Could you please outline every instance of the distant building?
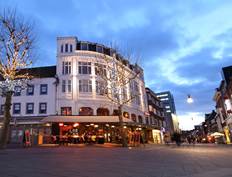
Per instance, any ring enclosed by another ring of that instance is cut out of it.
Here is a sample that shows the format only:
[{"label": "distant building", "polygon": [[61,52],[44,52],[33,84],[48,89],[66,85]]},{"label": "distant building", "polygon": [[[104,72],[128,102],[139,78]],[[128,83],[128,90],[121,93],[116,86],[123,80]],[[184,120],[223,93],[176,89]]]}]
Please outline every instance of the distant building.
[{"label": "distant building", "polygon": [[157,97],[162,101],[164,107],[165,113],[165,121],[167,125],[166,126],[167,131],[169,131],[171,135],[172,134],[175,132],[179,132],[179,124],[178,117],[176,115],[176,110],[175,105],[174,98],[170,91],[163,91],[165,92],[156,93]]},{"label": "distant building", "polygon": [[170,91],[166,91],[164,92],[156,93],[158,98],[161,100],[164,106],[165,110],[166,113],[171,114],[171,113],[176,114],[176,110],[173,96]]},{"label": "distant building", "polygon": [[151,124],[155,126],[155,129],[152,130],[152,141],[157,144],[158,144],[162,143],[163,139],[163,127],[166,127],[165,118],[165,112],[163,105],[161,101],[157,96],[151,89],[147,88],[146,89],[147,98],[148,104],[149,118],[150,124]]}]

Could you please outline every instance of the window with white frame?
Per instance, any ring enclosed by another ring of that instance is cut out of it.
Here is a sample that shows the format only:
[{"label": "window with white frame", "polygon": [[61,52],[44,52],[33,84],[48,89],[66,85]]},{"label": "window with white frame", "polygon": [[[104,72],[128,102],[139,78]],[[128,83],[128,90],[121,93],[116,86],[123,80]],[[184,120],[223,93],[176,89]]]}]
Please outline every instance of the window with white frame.
[{"label": "window with white frame", "polygon": [[62,80],[62,92],[65,93],[66,91],[66,80]]},{"label": "window with white frame", "polygon": [[26,103],[26,114],[33,114],[34,112],[34,103]]},{"label": "window with white frame", "polygon": [[96,93],[99,95],[104,95],[106,92],[107,87],[106,89],[106,83],[103,81],[98,81],[97,79],[96,84]]},{"label": "window with white frame", "polygon": [[41,84],[40,87],[40,95],[47,95],[48,89],[48,85],[46,84]]},{"label": "window with white frame", "polygon": [[78,62],[78,66],[79,64],[78,69],[79,70],[78,73],[81,74],[91,74],[91,62]]},{"label": "window with white frame", "polygon": [[21,103],[13,103],[13,114],[20,114],[21,110]]},{"label": "window with white frame", "polygon": [[42,114],[46,114],[47,112],[47,103],[39,103],[39,113]]},{"label": "window with white frame", "polygon": [[71,80],[68,80],[68,91],[69,93],[72,92],[72,84]]},{"label": "window with white frame", "polygon": [[107,76],[106,66],[102,64],[96,63],[95,64],[95,75],[100,76],[105,76],[103,77]]},{"label": "window with white frame", "polygon": [[69,61],[65,62],[62,62],[62,73],[63,75],[70,74],[71,74],[71,62]]},{"label": "window with white frame", "polygon": [[79,80],[79,92],[92,92],[92,81],[90,80]]},{"label": "window with white frame", "polygon": [[34,85],[29,85],[27,88],[27,95],[33,95],[34,93]]},{"label": "window with white frame", "polygon": [[14,92],[14,96],[21,96],[21,87],[19,86],[15,86]]}]

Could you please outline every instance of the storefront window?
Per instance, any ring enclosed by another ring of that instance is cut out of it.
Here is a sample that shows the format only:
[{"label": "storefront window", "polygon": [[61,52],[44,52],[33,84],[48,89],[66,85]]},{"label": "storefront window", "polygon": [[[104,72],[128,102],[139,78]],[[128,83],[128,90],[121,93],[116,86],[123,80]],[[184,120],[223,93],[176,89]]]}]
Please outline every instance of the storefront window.
[{"label": "storefront window", "polygon": [[72,115],[72,108],[70,107],[61,107],[61,115],[66,115],[64,116],[71,115]]},{"label": "storefront window", "polygon": [[79,115],[86,116],[94,115],[93,114],[93,109],[89,107],[81,107],[79,110]]},{"label": "storefront window", "polygon": [[98,108],[97,111],[97,115],[100,116],[109,116],[109,110],[106,108]]}]

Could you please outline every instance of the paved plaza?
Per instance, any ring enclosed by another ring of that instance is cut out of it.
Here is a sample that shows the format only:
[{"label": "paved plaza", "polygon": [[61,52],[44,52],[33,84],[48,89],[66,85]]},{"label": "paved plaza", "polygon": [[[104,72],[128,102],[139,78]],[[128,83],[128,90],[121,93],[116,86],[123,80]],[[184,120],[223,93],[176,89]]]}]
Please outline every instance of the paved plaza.
[{"label": "paved plaza", "polygon": [[232,146],[184,146],[180,147],[170,146],[165,146],[147,145],[146,147],[132,148],[133,149],[106,146],[98,147],[94,146],[80,147],[41,147],[24,149],[20,148],[10,149],[0,151],[0,177],[232,177],[232,170],[231,166],[232,162]]}]

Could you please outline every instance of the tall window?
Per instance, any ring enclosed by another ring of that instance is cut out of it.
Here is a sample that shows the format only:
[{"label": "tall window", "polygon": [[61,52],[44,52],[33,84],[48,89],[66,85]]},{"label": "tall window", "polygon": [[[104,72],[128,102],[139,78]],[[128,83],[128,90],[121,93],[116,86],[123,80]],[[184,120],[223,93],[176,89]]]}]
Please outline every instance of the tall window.
[{"label": "tall window", "polygon": [[68,52],[68,44],[65,44],[65,52]]},{"label": "tall window", "polygon": [[67,74],[71,74],[71,62],[62,62],[62,73],[63,75]]},{"label": "tall window", "polygon": [[65,116],[69,115],[72,115],[72,108],[70,107],[61,107],[61,115],[67,115]]},{"label": "tall window", "polygon": [[70,52],[72,52],[72,43],[70,46]]},{"label": "tall window", "polygon": [[46,95],[47,93],[48,85],[46,84],[41,84],[40,87],[40,95]]},{"label": "tall window", "polygon": [[72,90],[72,84],[71,80],[68,80],[68,92],[70,93]]},{"label": "tall window", "polygon": [[138,116],[138,119],[139,123],[143,123],[143,119],[142,116]]},{"label": "tall window", "polygon": [[31,85],[27,87],[27,95],[33,95],[34,93],[34,85]]},{"label": "tall window", "polygon": [[91,74],[91,62],[78,62],[79,68],[78,66],[79,74]]},{"label": "tall window", "polygon": [[79,80],[79,92],[92,92],[92,84],[91,80]]},{"label": "tall window", "polygon": [[20,96],[21,94],[21,87],[19,86],[15,86],[14,95],[15,96]]},{"label": "tall window", "polygon": [[26,114],[33,114],[34,112],[34,103],[26,103]]},{"label": "tall window", "polygon": [[62,92],[65,93],[66,91],[66,80],[62,80]]},{"label": "tall window", "polygon": [[104,81],[96,81],[96,93],[100,95],[104,95],[106,92],[106,85]]},{"label": "tall window", "polygon": [[61,53],[63,53],[63,43],[61,46]]},{"label": "tall window", "polygon": [[134,97],[132,101],[134,104],[141,105],[141,101],[140,97],[139,86],[137,82],[133,80],[134,81],[131,81],[129,85],[130,85],[130,92],[132,97]]},{"label": "tall window", "polygon": [[13,114],[20,114],[21,110],[21,103],[13,103]]},{"label": "tall window", "polygon": [[102,64],[96,63],[95,64],[95,74],[101,76],[107,76],[106,66]]},{"label": "tall window", "polygon": [[42,114],[46,114],[47,112],[47,103],[39,103],[39,113]]}]

